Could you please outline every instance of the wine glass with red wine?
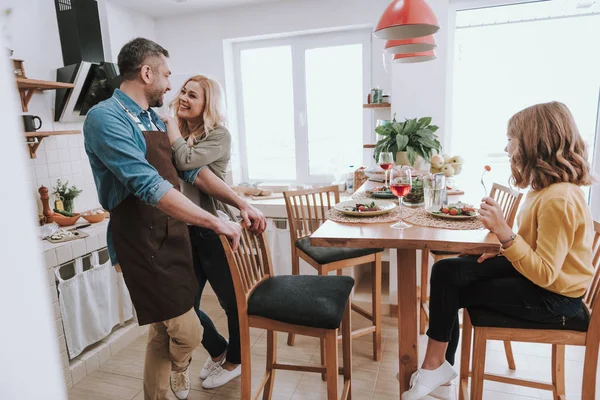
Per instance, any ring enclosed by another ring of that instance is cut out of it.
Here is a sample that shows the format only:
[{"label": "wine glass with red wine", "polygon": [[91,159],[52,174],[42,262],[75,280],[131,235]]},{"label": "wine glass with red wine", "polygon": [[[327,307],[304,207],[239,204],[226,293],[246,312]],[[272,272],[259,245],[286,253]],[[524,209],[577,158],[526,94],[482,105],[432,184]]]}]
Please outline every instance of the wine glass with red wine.
[{"label": "wine glass with red wine", "polygon": [[393,194],[398,197],[400,210],[400,221],[390,226],[391,228],[398,229],[403,229],[412,227],[412,225],[405,223],[402,219],[403,209],[402,198],[411,192],[412,186],[412,176],[411,169],[408,165],[401,168],[394,168],[391,170],[390,183],[390,189]]},{"label": "wine glass with red wine", "polygon": [[384,188],[388,188],[388,171],[394,166],[394,162],[393,153],[389,152],[381,152],[379,156],[379,166],[384,170],[385,174],[385,184]]}]

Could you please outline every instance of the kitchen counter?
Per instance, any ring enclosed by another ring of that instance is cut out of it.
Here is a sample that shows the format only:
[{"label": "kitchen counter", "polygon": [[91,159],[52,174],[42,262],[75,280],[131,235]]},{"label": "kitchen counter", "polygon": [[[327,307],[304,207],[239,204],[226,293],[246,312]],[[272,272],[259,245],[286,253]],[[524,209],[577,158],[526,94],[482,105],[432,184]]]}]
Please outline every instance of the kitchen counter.
[{"label": "kitchen counter", "polygon": [[[80,229],[79,231],[87,233],[89,236],[87,237],[102,236],[106,237],[106,233],[109,219],[107,218],[101,222],[95,223],[88,227]],[[56,249],[64,246],[68,244],[72,244],[74,242],[84,241],[88,238],[84,238],[67,242],[57,243],[52,243],[47,240],[42,240],[42,251],[47,252],[45,251]],[[76,224],[72,226],[65,227],[61,227],[61,229],[69,229],[78,226],[87,224],[87,220],[80,218]]]},{"label": "kitchen counter", "polygon": [[[247,202],[255,207],[261,211],[268,218],[276,218],[287,219],[287,213],[285,205],[285,201],[283,197],[277,198],[253,199],[252,197],[243,197]],[[340,201],[344,201],[351,200],[352,193],[342,192],[340,194]]]}]

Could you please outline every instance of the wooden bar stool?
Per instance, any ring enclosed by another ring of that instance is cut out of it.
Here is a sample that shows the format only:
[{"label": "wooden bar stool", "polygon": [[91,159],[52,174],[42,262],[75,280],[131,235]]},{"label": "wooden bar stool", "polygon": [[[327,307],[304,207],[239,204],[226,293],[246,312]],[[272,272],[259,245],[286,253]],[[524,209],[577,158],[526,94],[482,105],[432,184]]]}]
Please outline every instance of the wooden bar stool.
[{"label": "wooden bar stool", "polygon": [[[496,312],[482,308],[469,308],[464,312],[460,375],[459,400],[469,399],[467,391],[469,377],[472,376],[470,399],[481,400],[483,395],[483,381],[487,380],[552,391],[555,400],[565,399],[565,379],[564,375],[565,359],[565,345],[585,346],[585,352],[581,400],[596,400],[596,380],[598,357],[600,346],[600,222],[594,222],[595,229],[593,266],[596,270],[590,286],[583,297],[584,306],[578,315],[568,320],[552,324],[541,324],[505,316]],[[520,342],[552,344],[552,383],[529,381],[493,374],[485,374],[486,346],[487,340],[520,341]],[[474,334],[472,373],[470,369],[471,340]]]},{"label": "wooden bar stool", "polygon": [[[342,276],[274,276],[271,260],[265,233],[256,236],[244,228],[239,248],[234,252],[227,238],[221,235],[221,241],[225,250],[235,289],[240,326],[240,338],[242,358],[241,393],[241,400],[257,399],[263,390],[263,400],[271,399],[274,384],[275,370],[305,371],[325,374],[327,382],[327,400],[338,400],[337,375],[343,373],[344,383],[341,400],[351,400],[351,340],[350,296],[354,283],[353,278]],[[290,365],[278,363],[276,353],[277,347],[276,332],[283,332],[318,337],[325,341],[327,357],[321,365],[313,366]],[[267,347],[266,372],[255,395],[251,398],[251,370],[250,327],[259,328],[267,330]],[[341,323],[342,330],[343,367],[338,369],[338,331]]]},{"label": "wooden bar stool", "polygon": [[[421,283],[419,331],[421,335],[425,334],[426,327],[429,320],[429,310],[428,305],[429,297],[428,292],[429,276],[429,272],[433,264],[429,264],[429,254],[431,254],[434,263],[445,258],[456,257],[459,253],[423,250],[421,262]],[[494,182],[489,196],[498,202],[502,208],[504,217],[509,227],[513,227],[519,205],[524,194]],[[505,341],[504,346],[508,364],[510,369],[515,370],[516,367],[510,341]]]},{"label": "wooden bar stool", "polygon": [[[371,321],[372,326],[352,331],[353,338],[369,334],[373,334],[373,359],[380,361],[382,348],[381,343],[381,282],[382,278],[381,261],[383,249],[360,249],[350,248],[316,247],[311,245],[309,237],[320,225],[326,221],[325,213],[340,201],[339,190],[337,186],[330,186],[321,188],[283,192],[284,196],[290,228],[290,234],[292,254],[292,275],[298,275],[300,258],[316,269],[319,275],[326,275],[332,271],[336,271],[337,275],[342,275],[342,269],[353,266],[368,263],[372,263],[372,312],[367,311],[355,304],[351,305],[352,310]],[[293,346],[294,342],[294,336],[291,332],[288,338],[288,345]],[[325,357],[323,342],[321,348],[322,361]]]}]

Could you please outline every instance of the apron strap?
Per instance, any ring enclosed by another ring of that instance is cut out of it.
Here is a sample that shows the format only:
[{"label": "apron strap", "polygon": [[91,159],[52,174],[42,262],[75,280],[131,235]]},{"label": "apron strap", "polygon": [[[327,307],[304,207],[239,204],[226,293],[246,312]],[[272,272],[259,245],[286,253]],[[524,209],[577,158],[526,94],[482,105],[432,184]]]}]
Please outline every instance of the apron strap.
[{"label": "apron strap", "polygon": [[[114,99],[118,102],[121,107],[129,116],[134,122],[142,132],[147,131],[147,128],[145,127],[140,119],[132,113],[115,97]],[[161,131],[158,127],[154,122],[150,113],[148,112],[147,111],[151,126],[150,129],[152,130]]]}]

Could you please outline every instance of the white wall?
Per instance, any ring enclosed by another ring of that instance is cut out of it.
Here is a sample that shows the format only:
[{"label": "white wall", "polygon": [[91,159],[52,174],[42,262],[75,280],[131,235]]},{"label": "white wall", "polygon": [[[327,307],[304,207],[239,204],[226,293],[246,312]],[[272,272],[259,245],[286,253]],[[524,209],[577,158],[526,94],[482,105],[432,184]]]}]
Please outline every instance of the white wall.
[{"label": "white wall", "polygon": [[131,10],[118,4],[117,0],[98,0],[99,11],[103,33],[103,43],[105,47],[105,61],[117,62],[118,53],[123,45],[130,40],[139,37],[156,40],[156,31],[154,19],[139,12]]},{"label": "white wall", "polygon": [[[56,69],[63,66],[62,55],[54,2],[49,0],[8,0],[7,6],[13,10],[6,27],[9,47],[15,50],[14,56],[25,60],[26,77],[52,81],[56,79]],[[37,190],[42,185],[52,189],[57,179],[66,180],[84,191],[75,202],[76,211],[85,211],[99,206],[94,182],[89,162],[83,147],[83,135],[69,135],[45,138],[37,151],[37,158],[33,160],[27,155],[27,170],[16,172],[29,182],[32,196],[38,200],[38,210],[41,215],[41,204]],[[110,1],[100,0],[99,9],[106,61],[116,61],[118,52],[124,43],[137,36],[155,37],[154,19],[135,13]],[[42,130],[82,130],[82,123],[54,123],[54,90],[34,94],[29,106],[28,114],[39,116],[43,122]],[[27,152],[24,138],[22,151]]]},{"label": "white wall", "polygon": [[429,62],[410,64],[393,64],[392,71],[392,111],[397,114],[397,119],[402,120],[406,118],[418,118],[430,116],[434,119],[432,123],[441,127],[437,133],[443,145],[444,136],[447,130],[448,122],[446,107],[447,86],[450,50],[448,46],[452,33],[448,25],[449,11],[448,0],[428,0],[438,19],[440,30],[434,35],[438,46],[436,50],[437,59]]}]

